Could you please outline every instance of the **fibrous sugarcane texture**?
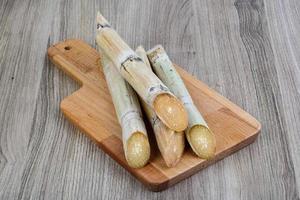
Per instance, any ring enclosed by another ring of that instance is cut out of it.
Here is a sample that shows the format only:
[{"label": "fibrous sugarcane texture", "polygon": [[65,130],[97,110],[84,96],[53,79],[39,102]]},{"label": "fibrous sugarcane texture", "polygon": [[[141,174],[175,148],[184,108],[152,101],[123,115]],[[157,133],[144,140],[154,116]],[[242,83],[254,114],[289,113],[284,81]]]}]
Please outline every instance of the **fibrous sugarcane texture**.
[{"label": "fibrous sugarcane texture", "polygon": [[103,70],[107,83],[113,102],[117,116],[119,122],[122,128],[122,134],[123,146],[126,159],[129,165],[134,168],[139,168],[144,166],[148,161],[150,157],[150,147],[146,130],[142,117],[142,113],[140,107],[138,99],[136,94],[129,84],[124,80],[116,69],[111,61],[102,53],[101,61],[103,68]]},{"label": "fibrous sugarcane texture", "polygon": [[188,121],[187,114],[183,105],[180,100],[177,99],[163,83],[151,70],[146,67],[144,62],[137,55],[121,38],[116,31],[112,29],[106,19],[98,12],[97,19],[97,31],[96,42],[102,51],[114,64],[114,65],[123,77],[135,90],[139,95],[155,112],[160,119],[170,128],[177,131],[182,131],[187,127]]},{"label": "fibrous sugarcane texture", "polygon": [[[185,142],[184,133],[182,132],[177,132],[168,128],[157,116],[150,106],[148,106],[141,98],[141,103],[146,115],[152,126],[159,149],[165,162],[168,167],[174,167],[180,160],[182,156],[184,150]],[[145,51],[143,47],[139,46],[136,50],[136,52],[140,57],[146,65],[148,68],[152,70],[148,59]]]},{"label": "fibrous sugarcane texture", "polygon": [[153,69],[156,74],[167,86],[183,103],[188,114],[189,122],[187,130],[185,131],[187,139],[194,152],[201,158],[208,159],[214,156],[216,147],[216,142],[214,134],[212,133],[204,119],[194,104],[192,99],[188,91],[185,86],[183,81],[179,75],[162,46],[158,45],[152,49],[147,52],[149,60],[152,65]]}]

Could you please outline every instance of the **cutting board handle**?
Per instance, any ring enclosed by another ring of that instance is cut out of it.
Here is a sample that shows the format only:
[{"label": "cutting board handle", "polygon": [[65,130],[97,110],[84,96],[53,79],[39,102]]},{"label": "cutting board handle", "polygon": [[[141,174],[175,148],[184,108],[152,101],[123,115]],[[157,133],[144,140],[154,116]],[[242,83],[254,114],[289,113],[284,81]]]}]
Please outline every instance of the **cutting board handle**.
[{"label": "cutting board handle", "polygon": [[[91,83],[90,79],[90,73],[96,68],[100,68],[100,57],[98,52],[94,49],[87,45],[81,45],[85,43],[79,40],[71,39],[56,44],[48,49],[48,55],[51,61],[59,68],[65,72],[81,85],[85,85],[86,84]],[[95,56],[97,56],[96,63],[95,60]],[[91,54],[93,56],[91,59]],[[71,58],[73,59],[66,59]]]}]

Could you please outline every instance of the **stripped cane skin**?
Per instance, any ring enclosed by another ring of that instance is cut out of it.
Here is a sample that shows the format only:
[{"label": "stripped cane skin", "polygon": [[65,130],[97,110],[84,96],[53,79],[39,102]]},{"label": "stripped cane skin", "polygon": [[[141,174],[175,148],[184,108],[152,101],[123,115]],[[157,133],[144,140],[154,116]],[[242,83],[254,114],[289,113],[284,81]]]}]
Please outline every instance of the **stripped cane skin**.
[{"label": "stripped cane skin", "polygon": [[122,128],[122,138],[125,155],[128,165],[134,168],[138,168],[142,167],[147,164],[150,157],[150,147],[146,130],[142,117],[142,115],[138,99],[136,94],[129,84],[124,80],[116,69],[113,65],[114,65],[103,53],[101,59],[103,70],[107,83],[113,102],[117,116],[119,122]]},{"label": "stripped cane skin", "polygon": [[157,76],[149,68],[145,67],[145,63],[141,59],[122,39],[115,30],[112,29],[106,19],[98,12],[97,19],[97,31],[96,42],[101,50],[113,63],[122,76],[134,89],[139,95],[155,112],[160,119],[172,130],[181,131],[185,130],[188,124],[188,117],[185,109],[180,100],[176,98]]},{"label": "stripped cane skin", "polygon": [[[185,143],[184,133],[182,132],[177,132],[168,128],[157,116],[153,110],[141,99],[141,104],[145,112],[147,117],[151,124],[155,135],[158,146],[159,149],[165,162],[168,167],[174,167],[180,160],[184,151]],[[146,65],[148,68],[152,70],[148,59],[145,51],[143,47],[139,46],[136,50],[136,52],[140,57]]]},{"label": "stripped cane skin", "polygon": [[189,122],[188,127],[186,131],[186,136],[189,143],[194,152],[200,157],[204,159],[209,159],[213,157],[215,153],[216,147],[216,140],[214,135],[209,128],[203,117],[194,104],[192,99],[182,80],[169,58],[162,46],[159,45],[148,51],[147,55],[155,73],[179,99],[183,102],[186,109],[188,113]]}]

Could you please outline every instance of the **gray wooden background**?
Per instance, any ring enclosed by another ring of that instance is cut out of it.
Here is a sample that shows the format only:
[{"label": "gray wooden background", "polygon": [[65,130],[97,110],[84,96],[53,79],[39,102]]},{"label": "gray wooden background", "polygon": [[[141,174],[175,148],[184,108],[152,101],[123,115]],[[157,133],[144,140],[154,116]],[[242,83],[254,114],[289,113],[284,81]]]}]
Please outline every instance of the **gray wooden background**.
[{"label": "gray wooden background", "polygon": [[[0,199],[181,199],[299,199],[300,181],[300,0],[169,0],[130,0],[126,1],[108,0],[0,0]],[[248,147],[206,169],[165,191],[158,193],[150,192],[67,121],[59,110],[59,103],[63,98],[79,88],[77,84],[51,64],[46,56],[46,50],[52,44],[68,38],[80,38],[95,47],[95,17],[97,9],[102,12],[125,40],[133,47],[141,44],[148,48],[160,43],[166,48],[172,60],[256,117],[262,124],[262,131],[257,141]]]}]

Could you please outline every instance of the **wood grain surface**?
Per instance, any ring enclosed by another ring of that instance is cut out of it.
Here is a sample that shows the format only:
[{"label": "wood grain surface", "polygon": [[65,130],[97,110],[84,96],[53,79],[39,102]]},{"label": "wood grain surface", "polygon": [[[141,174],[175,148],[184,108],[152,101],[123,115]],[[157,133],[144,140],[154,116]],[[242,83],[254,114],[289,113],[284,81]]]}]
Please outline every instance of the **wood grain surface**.
[{"label": "wood grain surface", "polygon": [[[300,66],[300,23],[299,13],[300,5],[299,0],[184,0],[161,1],[133,0],[124,1],[112,0],[94,0],[88,1],[64,0],[0,0],[0,199],[239,199],[299,199],[300,185]],[[59,101],[80,87],[62,72],[52,66],[46,55],[47,48],[52,44],[68,38],[80,38],[95,47],[95,17],[97,9],[101,11],[129,44],[134,47],[141,44],[148,49],[160,43],[164,46],[173,61],[250,113],[262,123],[262,132],[254,144],[204,170],[192,177],[161,193],[150,192],[105,154],[99,151],[98,147],[65,119],[59,109]]]}]

